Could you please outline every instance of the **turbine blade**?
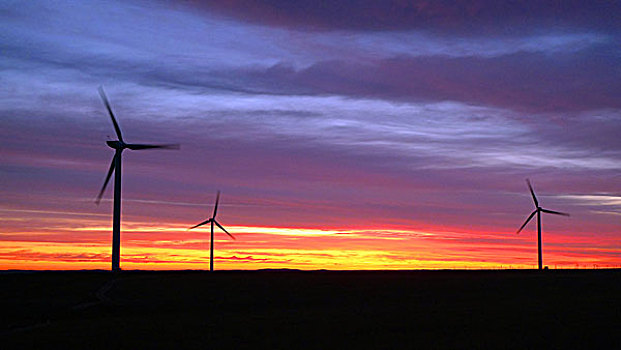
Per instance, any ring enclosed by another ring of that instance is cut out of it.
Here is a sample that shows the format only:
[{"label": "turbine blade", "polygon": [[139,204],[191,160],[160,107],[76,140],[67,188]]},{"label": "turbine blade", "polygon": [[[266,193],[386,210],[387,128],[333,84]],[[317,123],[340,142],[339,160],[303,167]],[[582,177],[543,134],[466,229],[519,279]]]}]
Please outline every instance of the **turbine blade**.
[{"label": "turbine blade", "polygon": [[519,234],[522,230],[528,223],[533,217],[536,214],[537,210],[536,210],[531,213],[523,224],[516,233],[517,234]]},{"label": "turbine blade", "polygon": [[541,211],[547,213],[558,215],[566,216],[570,216],[570,214],[566,213],[560,212],[544,209],[542,207]]},{"label": "turbine blade", "polygon": [[194,226],[189,228],[188,230],[190,230],[206,224],[210,222],[211,222],[212,219],[209,219],[205,221],[198,224]]},{"label": "turbine blade", "polygon": [[114,155],[112,159],[105,181],[95,201],[97,205],[99,204],[109,181],[115,169],[116,158],[116,154]]},{"label": "turbine blade", "polygon": [[214,223],[228,235],[233,239],[236,240],[236,238],[232,235],[222,226],[216,221],[214,219]]},{"label": "turbine blade", "polygon": [[534,202],[537,208],[538,206],[539,208],[539,204],[534,192],[533,188],[529,180],[530,179],[526,179],[527,184],[529,188],[531,194],[533,198]]},{"label": "turbine blade", "polygon": [[217,194],[216,200],[215,202],[214,211],[212,217],[215,220],[216,215],[218,207],[220,195],[220,191],[218,189]]},{"label": "turbine blade", "polygon": [[132,150],[153,149],[173,149],[177,150],[181,147],[180,146],[179,144],[161,144],[157,145],[137,144],[126,144],[126,147]]},{"label": "turbine blade", "polygon": [[108,111],[113,123],[115,130],[116,133],[119,139],[119,141],[124,142],[123,140],[121,131],[119,126],[113,113],[109,102],[105,93],[103,89],[104,88],[100,86],[98,90],[101,97]]}]

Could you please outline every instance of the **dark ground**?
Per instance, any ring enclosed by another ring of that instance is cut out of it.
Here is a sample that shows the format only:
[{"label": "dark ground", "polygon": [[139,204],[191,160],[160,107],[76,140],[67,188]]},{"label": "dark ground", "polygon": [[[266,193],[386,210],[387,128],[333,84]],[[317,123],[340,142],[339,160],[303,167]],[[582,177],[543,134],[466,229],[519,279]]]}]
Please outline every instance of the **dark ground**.
[{"label": "dark ground", "polygon": [[104,271],[12,273],[0,273],[0,349],[51,348],[107,349],[176,348],[347,348],[435,348],[468,349],[476,348],[517,349],[548,348],[621,349],[621,270],[582,270],[506,271],[368,271],[347,272],[325,271],[224,271],[213,273],[194,271],[172,272],[124,272],[116,276]]}]

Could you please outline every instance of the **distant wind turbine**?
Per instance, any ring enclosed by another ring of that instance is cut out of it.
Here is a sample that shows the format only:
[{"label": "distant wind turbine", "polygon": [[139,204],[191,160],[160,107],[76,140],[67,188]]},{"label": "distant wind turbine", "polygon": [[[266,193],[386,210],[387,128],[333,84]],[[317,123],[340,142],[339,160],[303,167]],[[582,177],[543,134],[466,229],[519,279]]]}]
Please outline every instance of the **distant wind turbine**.
[{"label": "distant wind turbine", "polygon": [[541,226],[541,212],[552,214],[565,216],[569,216],[569,214],[550,210],[541,208],[538,201],[536,197],[530,181],[527,178],[526,181],[533,199],[536,208],[528,217],[524,223],[517,232],[519,234],[522,230],[534,216],[536,213],[537,215],[538,241],[538,267],[540,271],[543,268],[542,257],[542,249]]},{"label": "distant wind turbine", "polygon": [[218,191],[214,208],[213,215],[212,217],[188,229],[189,230],[193,229],[206,224],[210,223],[211,230],[210,243],[210,271],[213,271],[214,267],[214,228],[214,224],[218,226],[222,230],[229,236],[233,239],[236,238],[228,232],[221,224],[216,221],[216,217],[218,206],[220,195],[220,191]]},{"label": "distant wind turbine", "polygon": [[124,142],[120,128],[113,113],[109,102],[102,87],[99,87],[99,93],[108,111],[114,127],[118,140],[114,141],[106,141],[107,145],[115,150],[115,154],[113,158],[104,183],[95,201],[97,205],[99,204],[113,172],[115,172],[114,193],[113,225],[112,240],[112,271],[120,271],[120,231],[121,209],[121,178],[122,152],[126,149],[134,150],[153,149],[179,149],[179,144],[162,144],[158,145],[136,144],[130,144]]}]

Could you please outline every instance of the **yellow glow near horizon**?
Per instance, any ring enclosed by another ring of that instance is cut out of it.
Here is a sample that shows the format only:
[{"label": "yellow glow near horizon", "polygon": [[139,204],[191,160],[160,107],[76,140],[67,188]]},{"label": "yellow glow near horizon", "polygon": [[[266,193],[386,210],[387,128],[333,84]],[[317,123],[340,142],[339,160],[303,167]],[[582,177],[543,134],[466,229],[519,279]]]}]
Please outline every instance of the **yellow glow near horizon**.
[{"label": "yellow glow near horizon", "polygon": [[[401,228],[329,229],[227,225],[227,229],[238,238],[233,241],[219,230],[215,238],[215,260],[217,269],[250,269],[275,268],[355,270],[360,269],[406,269],[497,268],[502,265],[514,268],[532,268],[536,263],[536,245],[531,237],[500,234],[486,234],[465,232],[406,230]],[[11,230],[12,240],[0,241],[0,269],[110,269],[110,226],[92,218],[81,218],[77,217],[45,218],[38,222],[37,231],[30,231],[27,226],[16,226]],[[176,224],[165,225],[133,221],[125,221],[122,226],[121,267],[125,269],[209,269],[209,226],[191,230]],[[545,264],[573,267],[577,264],[618,265],[617,260],[605,257],[616,251],[605,247],[582,248],[578,253],[549,247],[544,252]],[[486,243],[486,238],[503,242]],[[35,241],[45,238],[48,242]]]},{"label": "yellow glow near horizon", "polygon": [[[310,249],[306,250],[288,249],[246,249],[242,251],[224,248],[216,251],[215,261],[218,269],[259,269],[264,268],[327,269],[346,270],[369,269],[436,269],[459,268],[498,268],[498,263],[484,263],[468,261],[455,262],[438,260],[426,260],[411,258],[396,261],[391,258],[389,253],[383,251],[363,250],[324,250]],[[22,259],[17,256],[10,260],[0,259],[0,268],[5,269],[109,269],[109,246],[98,245],[44,244],[37,243],[28,245],[16,244],[6,247],[0,247],[0,253],[8,249],[22,252]],[[140,248],[123,246],[121,262],[123,269],[209,269],[209,249],[197,250],[162,248]],[[515,265],[515,267],[529,267],[526,265]],[[23,252],[26,248],[30,253]]]}]

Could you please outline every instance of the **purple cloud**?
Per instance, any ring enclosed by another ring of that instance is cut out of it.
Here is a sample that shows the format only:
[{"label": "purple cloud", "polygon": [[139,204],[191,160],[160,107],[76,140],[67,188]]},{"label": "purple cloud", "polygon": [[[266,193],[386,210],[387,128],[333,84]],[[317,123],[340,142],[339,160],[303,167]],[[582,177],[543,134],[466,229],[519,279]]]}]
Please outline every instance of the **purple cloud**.
[{"label": "purple cloud", "polygon": [[597,2],[577,0],[559,2],[550,0],[538,1],[515,1],[511,2],[488,0],[433,1],[429,0],[391,0],[387,1],[355,0],[333,2],[304,0],[300,1],[272,0],[266,1],[240,0],[226,1],[188,4],[210,11],[215,11],[240,20],[264,25],[307,30],[343,30],[366,31],[422,30],[447,35],[510,35],[549,28],[561,30],[576,27],[591,30],[613,31],[618,32],[621,21],[621,5],[617,2]]}]

